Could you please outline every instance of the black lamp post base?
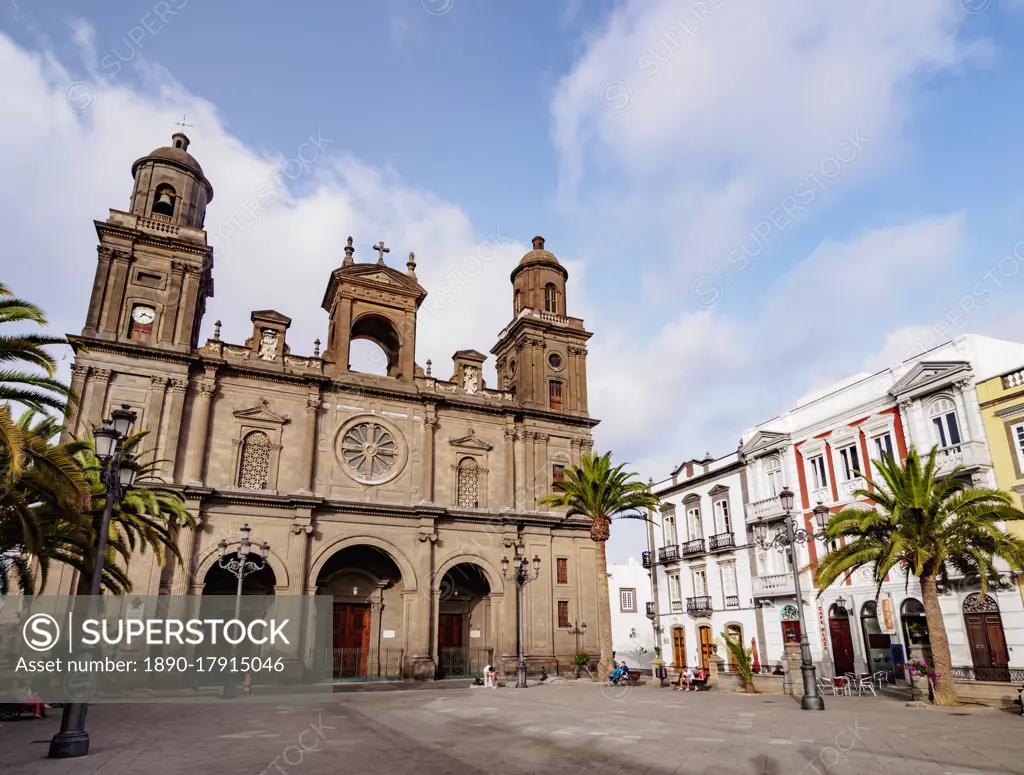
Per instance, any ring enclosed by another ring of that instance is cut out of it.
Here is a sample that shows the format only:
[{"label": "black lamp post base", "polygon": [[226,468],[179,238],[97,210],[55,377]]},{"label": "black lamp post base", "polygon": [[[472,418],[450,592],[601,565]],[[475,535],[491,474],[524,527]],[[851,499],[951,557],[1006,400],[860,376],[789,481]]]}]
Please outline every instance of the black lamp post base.
[{"label": "black lamp post base", "polygon": [[51,740],[48,754],[49,758],[74,758],[86,756],[89,752],[90,740],[88,733],[83,730],[68,730],[57,733]]},{"label": "black lamp post base", "polygon": [[520,663],[517,669],[517,681],[516,688],[527,688],[526,669],[525,663]]},{"label": "black lamp post base", "polygon": [[801,699],[801,708],[805,710],[814,710],[823,711],[825,708],[823,697],[819,696],[805,696]]}]

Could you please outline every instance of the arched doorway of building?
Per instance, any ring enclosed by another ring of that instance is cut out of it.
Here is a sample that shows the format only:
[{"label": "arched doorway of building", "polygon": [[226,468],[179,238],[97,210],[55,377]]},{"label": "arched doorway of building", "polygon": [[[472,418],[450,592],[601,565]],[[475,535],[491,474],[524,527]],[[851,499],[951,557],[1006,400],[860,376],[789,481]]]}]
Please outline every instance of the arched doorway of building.
[{"label": "arched doorway of building", "polygon": [[867,658],[868,670],[873,674],[885,671],[889,683],[895,683],[895,674],[892,661],[891,642],[891,636],[882,632],[877,613],[877,601],[868,601],[863,604],[860,617],[862,630]]},{"label": "arched doorway of building", "polygon": [[834,602],[829,609],[829,625],[835,674],[839,676],[854,672],[854,655],[852,633],[849,619],[850,615],[848,609]]},{"label": "arched doorway of building", "polygon": [[671,628],[673,653],[673,667],[682,669],[686,664],[685,637],[685,632],[682,626],[676,625]]},{"label": "arched doorway of building", "polygon": [[455,565],[443,575],[438,590],[437,661],[437,678],[469,677],[482,674],[486,665],[493,664],[493,650],[489,645],[492,634],[490,630],[491,614],[490,586],[482,567],[468,562]]},{"label": "arched doorway of building", "polygon": [[714,652],[711,627],[704,625],[698,627],[698,635],[700,643],[700,660],[701,666],[705,671],[709,670],[711,657]]},{"label": "arched doorway of building", "polygon": [[913,646],[930,646],[928,626],[923,605],[920,601],[914,598],[908,598],[903,601],[900,610],[904,637],[908,650]]},{"label": "arched doorway of building", "polygon": [[780,612],[780,624],[782,631],[784,644],[792,643],[799,644],[801,633],[801,627],[799,617],[799,613],[794,605],[788,604],[783,606]]},{"label": "arched doorway of building", "polygon": [[331,653],[325,655],[334,680],[393,680],[401,678],[404,655],[403,609],[401,595],[401,573],[397,564],[383,551],[373,546],[357,545],[342,549],[329,558],[319,571],[316,583],[318,595],[332,596],[331,621],[318,624],[319,635],[317,643],[332,643]]},{"label": "arched doorway of building", "polygon": [[[744,646],[742,631],[742,626],[737,623],[731,623],[726,625],[724,634],[727,639],[743,648]],[[738,668],[733,651],[726,645],[729,670],[735,672]]]},{"label": "arched doorway of building", "polygon": [[1010,681],[1008,650],[997,600],[986,594],[975,593],[968,596],[963,603],[963,610],[976,680],[999,681]]}]

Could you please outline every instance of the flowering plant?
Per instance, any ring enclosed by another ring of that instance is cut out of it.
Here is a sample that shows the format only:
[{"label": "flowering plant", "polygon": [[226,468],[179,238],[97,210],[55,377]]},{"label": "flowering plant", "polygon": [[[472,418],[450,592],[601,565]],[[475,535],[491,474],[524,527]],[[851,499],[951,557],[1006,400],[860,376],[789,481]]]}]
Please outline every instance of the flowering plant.
[{"label": "flowering plant", "polygon": [[926,678],[933,682],[937,679],[942,677],[936,672],[934,667],[929,665],[922,660],[914,659],[907,664],[907,669],[913,676]]}]

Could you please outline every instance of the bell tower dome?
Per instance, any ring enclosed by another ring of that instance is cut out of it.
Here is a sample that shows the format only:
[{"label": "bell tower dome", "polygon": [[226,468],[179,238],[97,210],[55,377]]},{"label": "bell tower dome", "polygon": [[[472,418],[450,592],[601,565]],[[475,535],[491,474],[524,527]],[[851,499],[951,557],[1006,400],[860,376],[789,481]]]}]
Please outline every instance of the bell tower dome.
[{"label": "bell tower dome", "polygon": [[188,153],[189,139],[184,133],[176,133],[172,136],[170,145],[156,149],[146,156],[136,160],[132,166],[134,181],[130,210],[132,214],[178,226],[203,229],[207,204],[213,199],[213,189],[195,158]]},{"label": "bell tower dome", "polygon": [[565,288],[568,272],[559,262],[555,255],[544,248],[545,242],[543,237],[537,236],[532,239],[533,249],[525,254],[511,274],[511,279],[513,286],[513,317],[517,316],[522,309],[526,308],[566,316]]}]

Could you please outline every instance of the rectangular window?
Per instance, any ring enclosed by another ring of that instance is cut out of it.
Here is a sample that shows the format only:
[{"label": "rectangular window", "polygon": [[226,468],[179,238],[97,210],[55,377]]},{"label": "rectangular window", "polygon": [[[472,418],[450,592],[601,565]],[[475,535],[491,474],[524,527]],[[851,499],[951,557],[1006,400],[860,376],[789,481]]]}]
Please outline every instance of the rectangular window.
[{"label": "rectangular window", "polygon": [[860,475],[860,466],[858,450],[856,445],[841,448],[840,452],[844,481],[850,481]]},{"label": "rectangular window", "polygon": [[570,628],[569,607],[569,601],[560,600],[557,605],[558,628]]},{"label": "rectangular window", "polygon": [[556,584],[569,584],[568,575],[568,558],[556,558]]},{"label": "rectangular window", "polygon": [[628,613],[635,612],[635,589],[620,589],[620,604],[621,612]]},{"label": "rectangular window", "polygon": [[560,410],[563,408],[562,395],[562,383],[557,380],[551,380],[549,383],[549,407],[553,409]]},{"label": "rectangular window", "polygon": [[949,412],[949,413],[933,418],[933,424],[936,430],[936,440],[941,448],[957,445],[961,443],[961,438],[958,426],[957,418],[955,412]]},{"label": "rectangular window", "polygon": [[702,597],[707,595],[707,582],[706,571],[703,569],[697,569],[693,571],[693,579],[694,595],[698,597]]},{"label": "rectangular window", "polygon": [[552,482],[561,482],[565,480],[565,465],[552,465]]},{"label": "rectangular window", "polygon": [[773,461],[773,466],[767,470],[768,491],[770,496],[774,497],[778,496],[782,488],[782,471],[777,461]]},{"label": "rectangular window", "polygon": [[138,271],[135,282],[140,285],[151,287],[159,287],[161,284],[162,278],[159,274],[155,274],[143,271]]},{"label": "rectangular window", "polygon": [[715,502],[714,506],[716,517],[716,523],[722,533],[732,533],[732,527],[728,501],[724,499]]},{"label": "rectangular window", "polygon": [[687,510],[688,523],[690,534],[689,536],[690,540],[694,540],[703,538],[699,507],[692,507]]},{"label": "rectangular window", "polygon": [[665,545],[674,545],[678,543],[675,508],[667,506],[663,508],[663,518]]},{"label": "rectangular window", "polygon": [[682,611],[682,602],[680,578],[678,572],[667,574],[671,607],[673,611]]},{"label": "rectangular window", "polygon": [[1011,426],[1011,433],[1014,440],[1014,444],[1020,470],[1024,472],[1024,423]]},{"label": "rectangular window", "polygon": [[721,566],[723,593],[727,598],[737,596],[737,586],[736,565],[729,563]]},{"label": "rectangular window", "polygon": [[809,459],[809,464],[811,468],[812,475],[813,489],[817,490],[828,486],[828,480],[826,472],[825,461],[823,455],[818,455]]},{"label": "rectangular window", "polygon": [[894,456],[892,440],[891,436],[888,432],[873,438],[877,459],[884,459],[886,455]]}]

